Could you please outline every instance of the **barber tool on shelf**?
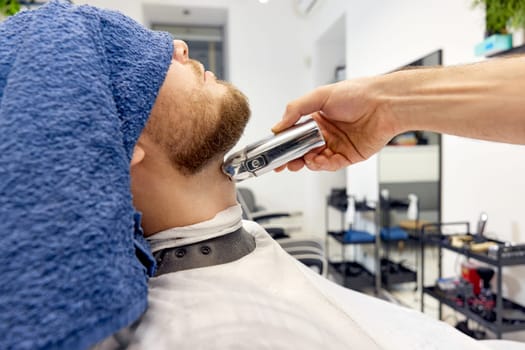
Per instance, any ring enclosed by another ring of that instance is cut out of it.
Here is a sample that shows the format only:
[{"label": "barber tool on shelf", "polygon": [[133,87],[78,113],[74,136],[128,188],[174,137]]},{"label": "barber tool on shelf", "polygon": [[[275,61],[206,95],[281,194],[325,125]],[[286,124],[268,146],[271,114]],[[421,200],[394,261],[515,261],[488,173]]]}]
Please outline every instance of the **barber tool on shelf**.
[{"label": "barber tool on shelf", "polygon": [[488,252],[492,251],[497,253],[498,243],[492,239],[490,239],[485,236],[485,232],[486,224],[488,219],[488,215],[484,212],[482,212],[478,220],[476,232],[469,234],[459,234],[451,236],[449,239],[450,244],[454,247],[467,249],[475,253],[484,254],[488,254]]},{"label": "barber tool on shelf", "polygon": [[473,236],[473,241],[470,245],[470,250],[477,253],[485,253],[492,247],[498,245],[495,242],[488,240],[484,234],[488,217],[488,215],[484,212],[482,212],[479,218],[477,228],[477,232]]},{"label": "barber tool on shelf", "polygon": [[[456,298],[454,298],[456,305],[460,307],[468,307],[471,311],[476,313],[486,320],[491,322],[495,320],[495,296],[491,289],[490,283],[495,273],[493,268],[486,266],[480,266],[471,262],[466,262],[462,264],[462,275],[455,286]],[[443,292],[448,293],[449,298],[452,294],[453,286],[449,290],[445,290],[440,286],[438,280],[438,285]]]},{"label": "barber tool on shelf", "polygon": [[492,299],[493,294],[491,290],[491,285],[490,283],[495,273],[494,269],[493,269],[489,267],[481,266],[482,267],[478,267],[477,271],[480,278],[482,282],[480,293],[482,295],[486,298],[488,299]]},{"label": "barber tool on shelf", "polygon": [[494,312],[495,304],[495,297],[491,289],[490,282],[495,273],[493,269],[489,267],[480,267],[476,270],[482,282],[480,293],[471,301],[470,306],[471,310],[477,313],[482,317],[488,321],[494,321],[496,317],[495,310]]},{"label": "barber tool on shelf", "polygon": [[481,279],[478,273],[479,265],[471,261],[466,261],[461,264],[461,276],[466,282],[470,283],[473,287],[473,292],[476,296],[480,293],[481,285]]},{"label": "barber tool on shelf", "polygon": [[485,229],[488,218],[488,215],[484,212],[483,211],[480,215],[478,222],[476,235],[474,237],[474,241],[480,243],[486,241],[484,234]]},{"label": "barber tool on shelf", "polygon": [[247,146],[243,149],[234,153],[227,157],[223,164],[222,168],[223,172],[233,180],[239,182],[252,177],[257,177],[270,171],[293,160],[301,157],[311,150],[325,145],[324,139],[317,123],[312,119],[305,122],[299,123],[284,131],[268,137]]}]

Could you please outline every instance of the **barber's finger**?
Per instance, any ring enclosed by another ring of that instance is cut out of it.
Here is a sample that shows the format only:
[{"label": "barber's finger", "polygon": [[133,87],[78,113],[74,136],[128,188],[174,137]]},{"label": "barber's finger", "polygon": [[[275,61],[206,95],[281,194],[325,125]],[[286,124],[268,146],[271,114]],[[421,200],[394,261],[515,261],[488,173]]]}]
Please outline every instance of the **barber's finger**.
[{"label": "barber's finger", "polygon": [[304,167],[305,163],[304,163],[303,159],[297,159],[290,161],[287,165],[288,170],[295,172],[300,170]]},{"label": "barber's finger", "polygon": [[310,170],[313,171],[317,171],[322,170],[320,165],[317,163],[313,161],[309,161],[311,162],[305,162],[306,167]]},{"label": "barber's finger", "polygon": [[284,165],[278,167],[273,170],[276,172],[280,172],[285,169],[287,168],[291,171],[297,171],[301,169],[306,165],[308,168],[308,163],[312,162],[314,157],[320,153],[325,151],[326,150],[325,146],[321,146],[311,150],[306,154],[305,154],[303,158],[299,158],[291,161]]},{"label": "barber's finger", "polygon": [[275,172],[280,172],[288,168],[288,170],[293,171],[297,171],[303,168],[305,164],[304,160],[302,159],[296,159],[274,169]]},{"label": "barber's finger", "polygon": [[288,128],[295,124],[302,116],[311,114],[312,113],[320,111],[329,95],[331,90],[330,85],[326,86],[322,86],[299,98],[289,103],[283,116],[281,121],[276,124],[272,127],[272,131],[276,133]]},{"label": "barber's finger", "polygon": [[313,162],[314,158],[319,154],[317,153],[310,152],[306,154],[305,154],[303,158],[305,163],[307,164]]},{"label": "barber's finger", "polygon": [[287,168],[287,164],[285,164],[283,165],[278,167],[273,170],[276,172],[280,172]]}]

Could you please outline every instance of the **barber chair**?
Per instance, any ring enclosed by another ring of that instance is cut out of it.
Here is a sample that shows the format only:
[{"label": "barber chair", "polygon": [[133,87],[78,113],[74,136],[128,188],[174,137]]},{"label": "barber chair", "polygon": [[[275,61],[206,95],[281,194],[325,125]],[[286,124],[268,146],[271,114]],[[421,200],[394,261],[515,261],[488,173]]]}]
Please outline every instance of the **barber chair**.
[{"label": "barber chair", "polygon": [[277,218],[288,218],[301,215],[301,212],[292,213],[267,211],[256,205],[255,197],[249,188],[237,188],[237,198],[243,210],[243,218],[247,220],[251,220],[259,223],[286,252],[321,275],[326,276],[327,272],[327,261],[325,257],[323,241],[321,239],[300,234],[291,237],[290,231],[298,231],[296,227],[291,226],[271,220]]},{"label": "barber chair", "polygon": [[237,199],[241,205],[243,210],[243,218],[249,220],[255,221],[265,228],[274,238],[288,237],[290,233],[301,231],[301,226],[296,223],[303,214],[299,211],[294,212],[278,211],[273,211],[267,210],[263,207],[259,206],[252,191],[250,189],[242,187],[237,187]]},{"label": "barber chair", "polygon": [[326,277],[328,268],[327,267],[327,260],[325,256],[324,246],[322,240],[314,237],[304,237],[300,238],[288,238],[276,239],[283,249],[292,256],[321,275]]}]

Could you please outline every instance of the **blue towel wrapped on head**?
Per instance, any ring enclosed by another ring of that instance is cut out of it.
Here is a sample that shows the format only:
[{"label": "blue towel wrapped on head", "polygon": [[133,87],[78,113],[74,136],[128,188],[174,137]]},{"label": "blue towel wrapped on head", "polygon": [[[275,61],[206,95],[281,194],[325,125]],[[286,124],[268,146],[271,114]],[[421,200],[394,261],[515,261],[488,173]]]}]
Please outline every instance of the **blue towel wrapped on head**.
[{"label": "blue towel wrapped on head", "polygon": [[130,192],[129,161],[136,141],[147,119],[172,58],[173,48],[172,39],[168,34],[150,31],[119,13],[54,1],[37,10],[20,13],[0,24],[0,265],[2,269],[0,287],[0,349],[85,349],[138,319],[147,306],[147,275],[153,273],[154,261],[141,234],[139,216],[134,209]]}]

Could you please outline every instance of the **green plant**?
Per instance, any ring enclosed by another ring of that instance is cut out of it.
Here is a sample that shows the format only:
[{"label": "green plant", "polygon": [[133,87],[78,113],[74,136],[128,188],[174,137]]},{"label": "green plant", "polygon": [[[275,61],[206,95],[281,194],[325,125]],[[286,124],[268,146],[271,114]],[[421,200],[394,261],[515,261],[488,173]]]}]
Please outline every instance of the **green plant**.
[{"label": "green plant", "polygon": [[20,9],[20,2],[17,0],[0,0],[0,14],[7,16],[13,15],[19,11]]},{"label": "green plant", "polygon": [[493,34],[505,34],[509,28],[521,28],[525,27],[525,0],[473,0],[473,6],[484,6],[486,13],[486,30],[488,35]]}]

